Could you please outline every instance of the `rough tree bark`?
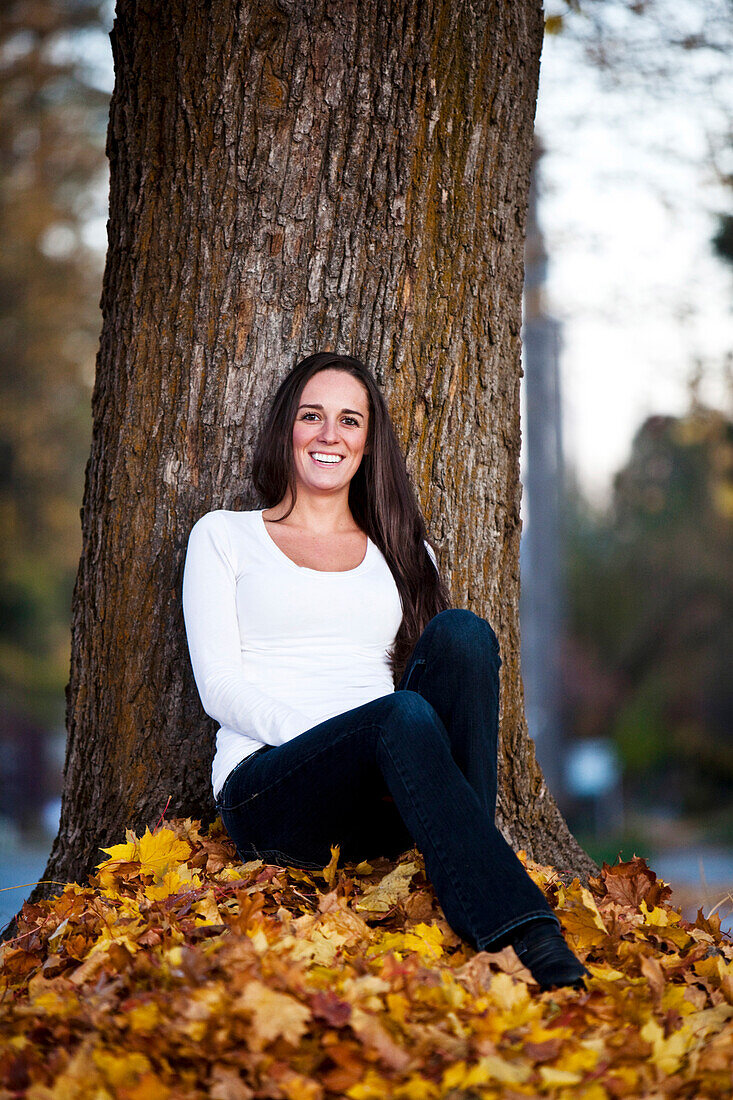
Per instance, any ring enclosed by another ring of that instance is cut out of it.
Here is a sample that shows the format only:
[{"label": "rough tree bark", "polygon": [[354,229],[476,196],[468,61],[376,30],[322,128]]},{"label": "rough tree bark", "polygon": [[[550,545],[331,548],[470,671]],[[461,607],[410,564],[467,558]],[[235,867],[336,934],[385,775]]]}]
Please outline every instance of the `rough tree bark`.
[{"label": "rough tree bark", "polygon": [[292,363],[315,350],[339,350],[369,362],[386,393],[455,602],[489,618],[500,637],[503,659],[501,824],[510,841],[539,859],[582,874],[593,866],[567,830],[538,769],[523,717],[518,624],[520,330],[524,233],[543,19],[540,0],[215,0],[119,0],[112,38],[116,70],[108,137],[111,177],[109,243],[102,299],[103,323],[93,404],[94,432],[83,506],[83,549],[74,598],[71,678],[67,693],[68,744],[61,825],[44,878],[81,881],[126,828],[154,827],[171,796],[168,815],[214,816],[209,784],[214,728],[200,708],[187,657],[180,593],[186,539],[194,520],[212,507],[255,507],[247,475],[253,437],[267,394]]}]

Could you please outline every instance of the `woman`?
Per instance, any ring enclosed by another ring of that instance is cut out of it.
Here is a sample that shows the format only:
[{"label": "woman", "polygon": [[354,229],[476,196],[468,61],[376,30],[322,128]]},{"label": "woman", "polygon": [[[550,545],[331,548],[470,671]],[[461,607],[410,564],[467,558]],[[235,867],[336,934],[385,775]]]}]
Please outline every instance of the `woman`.
[{"label": "woman", "polygon": [[204,709],[220,723],[212,776],[217,809],[242,858],[322,869],[337,843],[346,862],[399,853],[416,844],[449,924],[475,948],[497,950],[510,942],[542,988],[581,983],[586,970],[568,948],[548,904],[494,824],[497,783],[497,752],[500,660],[497,640],[489,624],[469,611],[451,610],[383,397],[365,366],[355,358],[320,352],[299,362],[280,385],[262,428],[253,463],[254,483],[267,507],[256,511],[212,511],[196,522],[189,538],[183,584],[183,605],[192,666]]}]

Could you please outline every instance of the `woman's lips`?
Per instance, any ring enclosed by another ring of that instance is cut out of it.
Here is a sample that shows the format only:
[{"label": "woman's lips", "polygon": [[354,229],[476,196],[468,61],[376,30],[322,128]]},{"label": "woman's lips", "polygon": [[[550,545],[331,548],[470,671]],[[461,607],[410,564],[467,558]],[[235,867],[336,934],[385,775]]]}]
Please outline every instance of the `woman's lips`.
[{"label": "woman's lips", "polygon": [[[309,452],[309,455],[314,462],[321,468],[330,468],[339,465],[344,456],[340,455],[334,455],[327,457],[328,453],[326,452]],[[324,455],[323,461],[317,456]]]}]

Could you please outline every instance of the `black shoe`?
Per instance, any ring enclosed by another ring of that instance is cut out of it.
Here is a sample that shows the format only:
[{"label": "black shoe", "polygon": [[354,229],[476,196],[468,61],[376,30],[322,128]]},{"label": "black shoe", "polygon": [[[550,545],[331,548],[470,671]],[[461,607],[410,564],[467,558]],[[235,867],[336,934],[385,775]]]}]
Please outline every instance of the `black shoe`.
[{"label": "black shoe", "polygon": [[589,976],[589,972],[567,945],[560,930],[555,924],[545,920],[530,921],[520,928],[516,937],[512,942],[515,952],[524,966],[529,970],[541,989],[546,990],[559,986],[570,986],[580,989],[585,987],[584,977]]}]

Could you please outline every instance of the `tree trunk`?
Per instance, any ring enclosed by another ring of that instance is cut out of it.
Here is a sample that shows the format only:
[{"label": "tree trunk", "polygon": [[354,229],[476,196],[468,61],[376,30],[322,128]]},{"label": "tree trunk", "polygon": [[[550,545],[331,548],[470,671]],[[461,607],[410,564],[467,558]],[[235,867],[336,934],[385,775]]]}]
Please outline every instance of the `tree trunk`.
[{"label": "tree trunk", "polygon": [[102,298],[103,324],[93,405],[94,433],[83,507],[83,548],[73,605],[71,681],[67,690],[68,743],[61,824],[45,878],[81,881],[126,828],[154,827],[162,814],[213,818],[210,778],[214,728],[201,709],[189,664],[181,610],[181,577],[187,537],[194,520],[213,507],[256,507],[248,476],[253,439],[267,395],[296,360],[317,350],[341,351],[365,359],[384,388],[456,606],[468,606],[491,621],[500,637],[503,665],[501,825],[510,840],[540,860],[585,873],[592,865],[567,830],[538,769],[524,723],[518,625],[520,331],[524,232],[543,19],[540,0],[372,0],[262,1],[120,0],[112,36],[116,73],[107,147],[111,166],[109,245]]}]

